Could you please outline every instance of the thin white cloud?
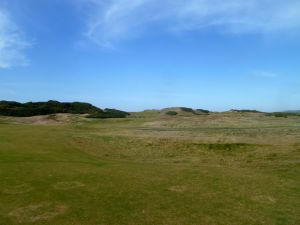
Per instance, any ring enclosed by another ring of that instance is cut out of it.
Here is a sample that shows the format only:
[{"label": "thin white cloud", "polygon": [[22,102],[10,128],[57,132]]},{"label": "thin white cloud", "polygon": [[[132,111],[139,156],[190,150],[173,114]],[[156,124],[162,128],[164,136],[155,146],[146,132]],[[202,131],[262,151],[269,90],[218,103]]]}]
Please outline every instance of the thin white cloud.
[{"label": "thin white cloud", "polygon": [[79,0],[90,6],[91,12],[86,36],[102,46],[111,46],[121,41],[138,37],[151,28],[158,29],[169,32],[180,32],[200,30],[206,27],[217,27],[221,32],[240,33],[249,32],[266,34],[284,31],[289,32],[299,31],[300,27],[300,0],[190,0],[93,0]]},{"label": "thin white cloud", "polygon": [[258,70],[254,71],[252,73],[254,76],[266,78],[274,78],[278,77],[278,74],[270,71]]},{"label": "thin white cloud", "polygon": [[10,68],[16,66],[25,66],[29,64],[29,61],[25,55],[24,56],[23,50],[29,47],[29,43],[24,39],[21,31],[14,22],[13,22],[8,13],[0,9],[0,69],[5,69]]}]

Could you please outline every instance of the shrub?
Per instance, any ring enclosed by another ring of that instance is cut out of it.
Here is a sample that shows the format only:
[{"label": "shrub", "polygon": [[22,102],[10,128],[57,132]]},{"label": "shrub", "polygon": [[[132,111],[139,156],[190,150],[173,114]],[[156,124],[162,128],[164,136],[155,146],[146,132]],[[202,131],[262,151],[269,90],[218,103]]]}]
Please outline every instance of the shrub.
[{"label": "shrub", "polygon": [[88,115],[87,118],[104,118],[102,119],[109,118],[125,118],[129,115],[130,115],[129,113],[122,111],[114,109],[105,109],[104,111],[100,112],[98,112]]},{"label": "shrub", "polygon": [[194,113],[194,110],[191,108],[182,107],[180,108],[183,112],[187,112]]},{"label": "shrub", "polygon": [[175,116],[178,114],[176,111],[170,111],[166,112],[166,115]]},{"label": "shrub", "polygon": [[201,109],[197,109],[196,111],[201,113],[208,114],[211,112],[208,110]]}]

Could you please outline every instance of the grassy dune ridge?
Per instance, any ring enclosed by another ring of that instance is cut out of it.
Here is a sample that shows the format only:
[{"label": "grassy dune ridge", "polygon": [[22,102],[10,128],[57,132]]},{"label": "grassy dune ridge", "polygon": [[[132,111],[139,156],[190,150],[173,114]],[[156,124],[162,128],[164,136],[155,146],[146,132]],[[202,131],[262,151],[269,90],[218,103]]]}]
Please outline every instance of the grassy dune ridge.
[{"label": "grassy dune ridge", "polygon": [[155,111],[142,113],[134,113],[126,119],[90,119],[77,115],[60,115],[26,118],[0,117],[0,224],[43,224],[56,225],[87,224],[92,225],[105,224],[217,224],[300,224],[300,116],[290,116],[286,118],[267,116],[262,113],[245,113],[233,112],[204,115],[179,114],[174,117]]}]

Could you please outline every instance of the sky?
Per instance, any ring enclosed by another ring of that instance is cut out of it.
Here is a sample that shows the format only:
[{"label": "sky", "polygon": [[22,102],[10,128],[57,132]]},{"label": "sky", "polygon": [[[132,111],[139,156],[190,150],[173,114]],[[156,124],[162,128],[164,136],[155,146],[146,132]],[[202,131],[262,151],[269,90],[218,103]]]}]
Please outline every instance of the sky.
[{"label": "sky", "polygon": [[0,0],[0,99],[24,102],[53,100],[89,102],[101,108],[115,108],[130,111],[182,106],[220,111],[232,109],[255,109],[263,111],[276,111],[300,109],[300,0],[292,0],[133,0]]}]

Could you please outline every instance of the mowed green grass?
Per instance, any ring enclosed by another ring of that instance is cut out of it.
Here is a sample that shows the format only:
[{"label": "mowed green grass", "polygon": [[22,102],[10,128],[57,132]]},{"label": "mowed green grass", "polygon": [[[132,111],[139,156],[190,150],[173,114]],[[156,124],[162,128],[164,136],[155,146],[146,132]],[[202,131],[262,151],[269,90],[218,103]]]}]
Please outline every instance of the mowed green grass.
[{"label": "mowed green grass", "polygon": [[[300,224],[300,157],[299,122],[299,118],[291,119],[265,119],[264,123],[255,123],[250,125],[228,121],[220,128],[206,121],[204,125],[191,126],[197,118],[193,118],[190,129],[186,118],[178,119],[178,127],[175,126],[175,119],[162,126],[155,124],[166,120],[157,118],[132,118],[120,120],[85,120],[53,125],[37,125],[7,122],[0,123],[0,225],[18,224],[69,225],[128,224],[132,225],[151,224],[157,225],[212,224]],[[185,124],[185,128],[179,128],[180,124]]]}]

